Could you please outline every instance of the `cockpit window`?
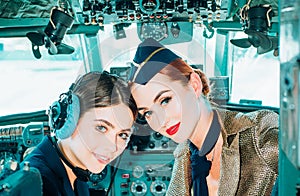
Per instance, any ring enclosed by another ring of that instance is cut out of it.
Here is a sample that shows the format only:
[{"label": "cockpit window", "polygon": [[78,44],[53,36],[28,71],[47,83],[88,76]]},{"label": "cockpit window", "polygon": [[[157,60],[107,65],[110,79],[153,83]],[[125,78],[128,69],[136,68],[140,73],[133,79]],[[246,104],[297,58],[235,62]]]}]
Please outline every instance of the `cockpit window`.
[{"label": "cockpit window", "polygon": [[78,35],[66,35],[64,41],[75,47],[75,52],[70,55],[49,55],[47,49],[44,47],[40,47],[40,51],[42,56],[39,60],[35,58],[32,53],[30,41],[26,37],[14,38],[0,38],[0,71],[1,75],[0,80],[0,90],[1,94],[0,99],[0,116],[3,116],[12,114],[32,112],[48,109],[49,105],[51,105],[53,101],[57,100],[60,94],[68,90],[70,84],[75,80],[83,65],[81,50]]},{"label": "cockpit window", "polygon": [[[0,71],[1,75],[0,80],[1,83],[0,88],[1,93],[0,102],[0,116],[21,113],[32,112],[47,109],[52,102],[57,99],[60,94],[68,90],[70,84],[81,74],[88,71],[97,71],[106,70],[111,72],[115,72],[125,78],[127,73],[125,68],[129,67],[135,53],[136,48],[141,41],[142,37],[141,31],[145,28],[134,23],[128,26],[122,26],[126,37],[116,37],[116,28],[112,25],[107,25],[95,35],[99,43],[92,47],[99,47],[99,56],[93,53],[91,56],[101,58],[96,62],[97,66],[89,64],[86,59],[91,57],[83,57],[87,48],[91,47],[91,45],[83,44],[82,40],[85,35],[73,34],[69,34],[65,35],[63,42],[75,48],[75,53],[64,55],[49,55],[47,50],[44,46],[40,46],[41,58],[37,59],[33,56],[31,42],[25,37],[16,37],[0,38]],[[214,36],[208,31],[205,26],[194,26],[190,31],[182,32],[185,36],[175,38],[169,31],[168,37],[160,42],[180,56],[190,64],[201,69],[206,73],[208,77],[221,76],[229,76],[229,102],[238,104],[244,101],[250,100],[250,103],[257,103],[263,106],[279,107],[279,59],[273,55],[272,51],[262,54],[257,55],[257,49],[253,47],[244,49],[232,45],[226,38],[223,43],[218,40],[219,35],[215,32]],[[229,38],[239,38],[246,35],[242,32],[229,32]],[[220,62],[225,62],[226,71],[222,72],[217,71]],[[219,47],[224,47],[224,54],[220,55]],[[169,30],[174,24],[168,23]],[[168,42],[177,39],[176,43]],[[147,28],[147,33],[152,29]],[[188,25],[180,23],[176,25]],[[223,60],[227,58],[227,63]]]},{"label": "cockpit window", "polygon": [[[260,104],[263,106],[268,106],[279,107],[279,92],[280,84],[279,86],[280,78],[280,66],[279,57],[274,56],[273,51],[268,52],[263,54],[257,54],[257,48],[253,47],[247,48],[242,48],[234,46],[231,44],[229,44],[228,66],[230,70],[232,78],[231,77],[230,102],[236,103],[247,102]],[[235,38],[235,39],[245,37],[245,34],[242,32],[230,32],[230,37]]]}]

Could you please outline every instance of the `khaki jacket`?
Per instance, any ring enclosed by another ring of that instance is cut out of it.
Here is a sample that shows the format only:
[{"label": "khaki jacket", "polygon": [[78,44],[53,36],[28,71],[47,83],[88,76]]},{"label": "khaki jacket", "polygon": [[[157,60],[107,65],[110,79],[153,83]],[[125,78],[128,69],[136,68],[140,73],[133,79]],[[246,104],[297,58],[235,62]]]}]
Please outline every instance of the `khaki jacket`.
[{"label": "khaki jacket", "polygon": [[[247,113],[236,112],[221,109],[217,109],[218,116],[221,126],[221,131],[223,138],[223,144],[221,156],[221,172],[218,192],[220,196],[242,195],[270,195],[274,184],[278,174],[278,136],[279,118],[277,113],[267,110],[263,110]],[[175,159],[173,169],[172,176],[166,196],[191,196],[191,183],[190,154],[188,141],[178,145],[174,152]]]}]

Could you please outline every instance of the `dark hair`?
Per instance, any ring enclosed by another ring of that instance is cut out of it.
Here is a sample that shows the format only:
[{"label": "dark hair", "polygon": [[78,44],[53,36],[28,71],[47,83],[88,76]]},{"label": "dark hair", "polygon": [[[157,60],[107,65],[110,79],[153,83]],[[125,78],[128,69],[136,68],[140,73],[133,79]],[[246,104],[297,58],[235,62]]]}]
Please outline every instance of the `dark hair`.
[{"label": "dark hair", "polygon": [[173,81],[180,81],[183,85],[187,85],[188,82],[190,78],[190,74],[193,72],[197,73],[199,76],[201,80],[203,87],[202,91],[203,95],[208,96],[209,92],[210,92],[209,81],[205,74],[199,69],[194,69],[184,61],[182,59],[178,58],[179,59],[176,59],[163,68],[159,73],[166,75]]},{"label": "dark hair", "polygon": [[94,108],[103,107],[107,107],[118,104],[122,103],[129,107],[133,114],[135,119],[137,115],[137,107],[135,101],[132,96],[130,92],[128,84],[122,79],[116,76],[104,71],[105,72],[90,72],[84,75],[76,81],[75,86],[72,92],[79,97],[80,103],[80,118],[87,110]]}]

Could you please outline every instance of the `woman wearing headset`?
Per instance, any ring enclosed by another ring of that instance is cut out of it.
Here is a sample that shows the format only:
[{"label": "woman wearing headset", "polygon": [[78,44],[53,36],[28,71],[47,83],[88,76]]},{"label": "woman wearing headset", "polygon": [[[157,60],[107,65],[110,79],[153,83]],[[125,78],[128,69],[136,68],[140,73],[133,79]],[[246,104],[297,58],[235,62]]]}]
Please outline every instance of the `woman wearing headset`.
[{"label": "woman wearing headset", "polygon": [[225,110],[210,102],[208,98],[209,88],[208,81],[204,73],[199,70],[195,70],[169,49],[152,39],[146,39],[137,49],[129,78],[131,86],[131,91],[137,104],[140,115],[144,117],[151,128],[165,136],[170,138],[179,144],[174,153],[175,159],[172,176],[167,195],[191,195],[192,191],[194,196],[219,195],[270,195],[278,173],[278,129],[279,123],[278,116],[275,112],[264,110],[246,113]]},{"label": "woman wearing headset", "polygon": [[59,101],[55,102],[50,108],[49,119],[50,125],[53,128],[54,136],[46,136],[40,144],[28,155],[24,161],[29,161],[30,166],[37,168],[41,173],[43,184],[43,195],[89,195],[89,191],[87,182],[91,173],[99,173],[124,150],[132,133],[131,128],[137,113],[135,102],[130,95],[129,89],[126,83],[121,79],[107,73],[92,72],[84,75],[73,85],[71,86],[70,91],[61,95]]}]

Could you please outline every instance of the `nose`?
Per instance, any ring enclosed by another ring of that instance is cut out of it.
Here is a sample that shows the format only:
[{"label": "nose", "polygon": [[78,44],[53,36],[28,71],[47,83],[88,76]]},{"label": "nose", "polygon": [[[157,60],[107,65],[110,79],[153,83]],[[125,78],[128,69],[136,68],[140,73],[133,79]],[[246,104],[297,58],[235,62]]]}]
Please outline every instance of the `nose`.
[{"label": "nose", "polygon": [[165,110],[159,107],[155,107],[157,108],[153,108],[153,113],[151,118],[148,123],[149,125],[152,129],[157,131],[163,127],[166,126],[166,125],[168,121],[167,115]]},{"label": "nose", "polygon": [[116,134],[109,133],[108,135],[107,133],[107,137],[105,141],[104,140],[103,148],[106,150],[104,151],[112,152],[116,152],[118,148],[117,147],[117,138]]}]

